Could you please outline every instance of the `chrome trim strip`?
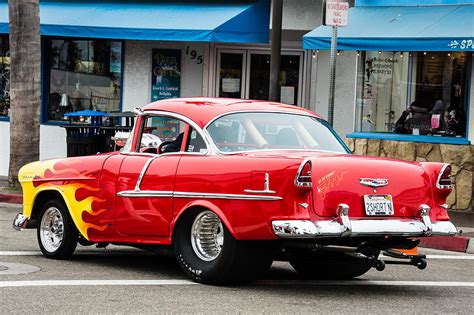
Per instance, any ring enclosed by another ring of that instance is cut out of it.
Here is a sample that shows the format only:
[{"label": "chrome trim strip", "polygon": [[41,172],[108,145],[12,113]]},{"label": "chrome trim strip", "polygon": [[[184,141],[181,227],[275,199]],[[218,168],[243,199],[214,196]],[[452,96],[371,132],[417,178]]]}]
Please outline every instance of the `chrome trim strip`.
[{"label": "chrome trim strip", "polygon": [[141,191],[129,190],[127,191],[122,191],[117,193],[117,196],[122,197],[136,198],[145,197],[172,197],[174,192],[170,191],[161,191],[145,190]]},{"label": "chrome trim strip", "polygon": [[20,231],[26,228],[28,224],[28,217],[20,213],[18,213],[15,218],[12,224],[12,227],[16,230]]},{"label": "chrome trim strip", "polygon": [[312,163],[310,159],[305,159],[300,165],[294,179],[294,185],[297,187],[304,187],[311,188],[312,186],[312,182],[300,182],[298,179],[300,176],[303,169],[307,162],[308,163],[309,163],[311,167],[311,171],[310,171],[312,174]]},{"label": "chrome trim strip", "polygon": [[259,190],[245,189],[244,192],[253,193],[257,193],[272,194],[277,193],[274,191],[269,189],[270,182],[269,179],[269,174],[265,172],[264,188],[263,190]]},{"label": "chrome trim strip", "polygon": [[142,169],[140,174],[138,178],[135,186],[134,191],[140,191],[140,186],[146,172],[148,168],[151,163],[152,162],[159,157],[160,157],[160,155],[156,155],[147,160]]},{"label": "chrome trim strip", "polygon": [[276,192],[272,190],[259,190],[245,189],[244,192],[251,193],[256,193],[271,194],[275,194]]},{"label": "chrome trim strip", "polygon": [[157,198],[164,197],[187,198],[219,199],[238,200],[248,200],[271,201],[276,201],[281,200],[284,198],[277,196],[251,195],[239,194],[230,194],[208,193],[186,192],[158,191],[160,190],[129,190],[127,191],[122,191],[117,193],[117,196],[124,197],[135,198],[146,197]]},{"label": "chrome trim strip", "polygon": [[271,196],[257,195],[235,194],[230,194],[208,193],[184,192],[175,192],[173,197],[182,198],[193,198],[216,199],[224,199],[247,200],[254,200],[269,201],[273,201],[282,200],[283,198],[279,196]]},{"label": "chrome trim strip", "polygon": [[336,220],[321,220],[317,221],[299,220],[280,220],[272,221],[272,225],[275,235],[284,238],[305,238],[328,237],[343,237],[366,236],[386,236],[384,235],[411,237],[417,236],[438,235],[451,236],[457,234],[457,230],[453,223],[449,221],[433,221],[432,226],[431,233],[427,233],[427,228],[423,222],[415,219],[394,219],[386,220],[364,219],[350,220],[351,228],[350,232],[345,231],[345,226]]}]

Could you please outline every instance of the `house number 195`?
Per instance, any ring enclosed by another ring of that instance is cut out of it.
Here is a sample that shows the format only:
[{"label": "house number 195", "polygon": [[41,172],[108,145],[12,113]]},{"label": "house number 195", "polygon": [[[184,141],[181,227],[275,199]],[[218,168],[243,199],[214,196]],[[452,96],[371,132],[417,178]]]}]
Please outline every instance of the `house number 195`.
[{"label": "house number 195", "polygon": [[202,64],[203,62],[203,57],[202,55],[198,55],[196,50],[191,50],[189,46],[186,46],[186,55],[190,55],[190,59],[192,60],[196,60],[196,64]]}]

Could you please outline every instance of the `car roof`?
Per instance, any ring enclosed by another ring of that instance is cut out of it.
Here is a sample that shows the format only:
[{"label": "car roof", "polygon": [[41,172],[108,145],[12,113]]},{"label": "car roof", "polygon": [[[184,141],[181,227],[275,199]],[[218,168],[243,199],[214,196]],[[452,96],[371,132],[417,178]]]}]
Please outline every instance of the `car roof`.
[{"label": "car roof", "polygon": [[196,97],[194,98],[177,98],[157,101],[147,105],[142,109],[145,111],[165,111],[179,114],[187,117],[192,120],[202,128],[217,117],[229,113],[252,111],[266,111],[308,115],[320,118],[321,117],[312,112],[303,108],[297,106],[267,101],[253,100],[222,98],[216,98]]}]

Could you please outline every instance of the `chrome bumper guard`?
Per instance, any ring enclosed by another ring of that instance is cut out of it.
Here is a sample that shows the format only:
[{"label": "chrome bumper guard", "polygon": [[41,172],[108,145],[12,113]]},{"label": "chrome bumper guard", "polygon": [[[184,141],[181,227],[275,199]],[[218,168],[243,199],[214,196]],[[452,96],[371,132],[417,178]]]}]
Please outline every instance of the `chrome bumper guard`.
[{"label": "chrome bumper guard", "polygon": [[332,220],[320,220],[316,221],[302,220],[282,220],[272,221],[273,230],[276,235],[283,238],[304,238],[327,237],[379,236],[385,235],[410,237],[435,235],[440,236],[452,236],[457,234],[457,230],[453,223],[449,221],[431,221],[429,215],[430,207],[426,205],[420,205],[420,219],[359,219],[351,220],[348,215],[349,211],[349,207],[345,204],[339,204],[337,210],[337,217]]},{"label": "chrome bumper guard", "polygon": [[26,228],[28,224],[28,217],[24,216],[24,215],[20,213],[18,214],[17,214],[14,220],[12,225],[15,230],[21,231],[21,230]]}]

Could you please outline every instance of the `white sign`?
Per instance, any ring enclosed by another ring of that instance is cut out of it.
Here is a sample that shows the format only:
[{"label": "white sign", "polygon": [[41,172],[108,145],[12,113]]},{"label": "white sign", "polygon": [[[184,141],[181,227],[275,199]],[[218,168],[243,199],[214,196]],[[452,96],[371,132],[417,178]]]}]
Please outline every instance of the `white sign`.
[{"label": "white sign", "polygon": [[349,3],[344,1],[336,0],[326,0],[326,4],[325,25],[332,26],[347,26],[348,21],[348,17]]},{"label": "white sign", "polygon": [[238,78],[223,78],[222,81],[222,91],[228,93],[232,93],[239,92],[240,90],[240,79]]},{"label": "white sign", "polygon": [[288,104],[294,105],[295,88],[292,86],[283,86],[282,85],[281,90],[280,102]]}]

